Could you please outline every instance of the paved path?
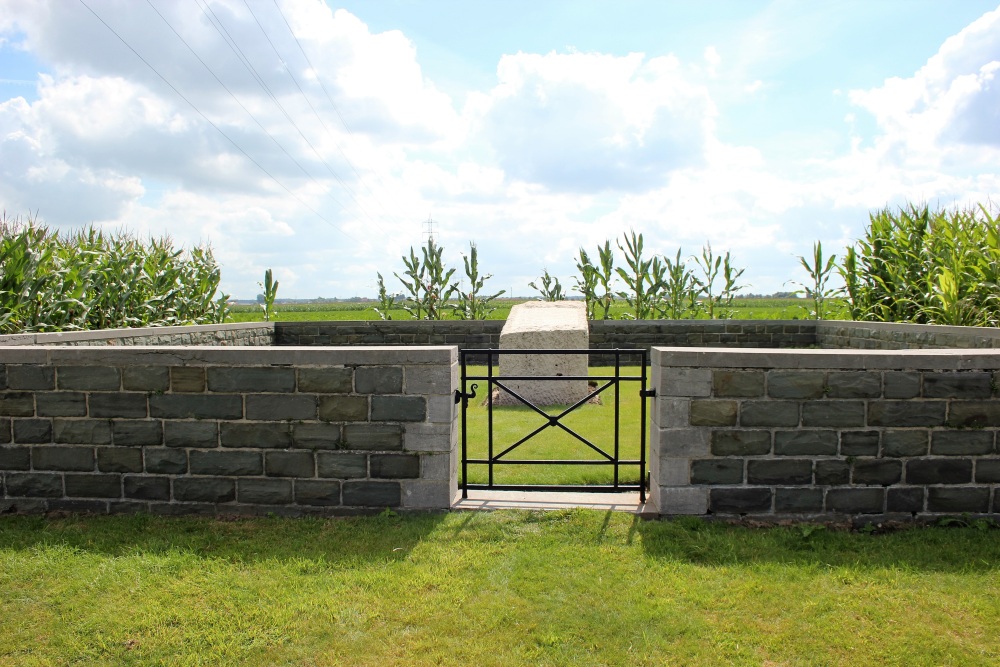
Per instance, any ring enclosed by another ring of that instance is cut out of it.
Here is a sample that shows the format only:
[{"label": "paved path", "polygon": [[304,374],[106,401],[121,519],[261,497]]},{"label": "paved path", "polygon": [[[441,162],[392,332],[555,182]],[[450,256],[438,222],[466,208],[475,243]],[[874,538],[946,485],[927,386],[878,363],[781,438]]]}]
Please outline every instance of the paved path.
[{"label": "paved path", "polygon": [[606,510],[642,514],[653,510],[640,503],[638,492],[618,493],[527,492],[511,491],[469,490],[467,499],[462,499],[460,493],[452,505],[452,510],[482,510],[505,509],[548,510],[559,510],[579,507],[587,509]]}]

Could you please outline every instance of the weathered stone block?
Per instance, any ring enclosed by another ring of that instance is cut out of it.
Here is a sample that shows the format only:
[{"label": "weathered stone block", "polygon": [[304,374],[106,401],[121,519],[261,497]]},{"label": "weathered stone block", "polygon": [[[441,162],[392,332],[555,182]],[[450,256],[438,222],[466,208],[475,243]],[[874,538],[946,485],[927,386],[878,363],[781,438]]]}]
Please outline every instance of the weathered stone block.
[{"label": "weathered stone block", "polygon": [[885,488],[835,488],[828,491],[826,497],[826,510],[833,512],[839,512],[851,514],[876,514],[883,513],[885,502]]},{"label": "weathered stone block", "polygon": [[5,446],[0,446],[0,471],[21,470],[26,470],[30,469],[30,449],[27,447]]},{"label": "weathered stone block", "polygon": [[310,449],[336,449],[340,446],[342,438],[342,427],[338,424],[314,423],[292,424],[292,445],[299,448]]},{"label": "weathered stone block", "polygon": [[989,497],[990,491],[989,487],[928,487],[927,492],[927,511],[932,512],[961,512],[984,513],[989,511]]},{"label": "weathered stone block", "polygon": [[7,388],[14,390],[52,390],[55,386],[55,371],[53,367],[34,365],[20,365],[14,364],[7,366]]},{"label": "weathered stone block", "polygon": [[391,479],[416,478],[420,477],[420,457],[413,454],[371,454],[370,459],[370,476],[374,478]]},{"label": "weathered stone block", "polygon": [[169,388],[169,375],[168,368],[164,366],[131,366],[123,368],[122,379],[123,388],[127,391],[142,391],[146,392],[165,391]]},{"label": "weathered stone block", "polygon": [[401,500],[401,490],[399,482],[377,481],[345,481],[343,485],[343,504],[347,506],[368,507],[399,507]]},{"label": "weathered stone block", "polygon": [[873,401],[868,404],[868,425],[873,426],[898,427],[939,426],[944,424],[946,401],[926,400],[912,400],[910,401]]},{"label": "weathered stone block", "polygon": [[772,505],[772,490],[768,488],[711,488],[709,495],[709,511],[713,513],[730,514],[767,513],[771,511]]},{"label": "weathered stone block", "polygon": [[421,396],[380,396],[376,395],[371,398],[371,421],[424,421],[427,415],[427,406],[425,398]]},{"label": "weathered stone block", "polygon": [[899,482],[902,476],[902,462],[897,459],[858,459],[853,462],[853,483],[867,485],[891,485]]},{"label": "weathered stone block", "polygon": [[661,427],[667,428],[686,427],[690,425],[690,413],[692,398],[680,398],[660,397],[655,402],[651,415],[653,423]]},{"label": "weathered stone block", "polygon": [[934,431],[931,436],[931,447],[930,451],[932,455],[981,455],[994,453],[994,433],[990,431],[960,430],[956,431]]},{"label": "weathered stone block", "polygon": [[147,398],[145,394],[135,393],[102,393],[97,392],[89,394],[89,413],[91,417],[100,418],[145,418],[147,414]]},{"label": "weathered stone block", "polygon": [[164,421],[164,444],[169,447],[215,448],[219,443],[218,426],[217,422],[197,421]]},{"label": "weathered stone block", "polygon": [[317,455],[317,472],[320,477],[344,479],[355,478],[363,478],[368,476],[368,466],[366,454],[331,452],[322,452]]},{"label": "weathered stone block", "polygon": [[769,431],[759,430],[718,430],[711,433],[711,453],[716,456],[742,456],[765,455],[771,452],[771,435]]},{"label": "weathered stone block", "polygon": [[736,401],[712,400],[692,400],[690,406],[690,424],[697,426],[731,426],[736,424],[737,416],[737,405]]},{"label": "weathered stone block", "polygon": [[919,372],[893,372],[884,372],[883,379],[884,386],[883,393],[884,397],[888,399],[906,399],[920,396],[921,376]]},{"label": "weathered stone block", "polygon": [[115,474],[69,474],[64,477],[65,492],[67,497],[96,498],[122,498],[122,488],[121,475]]},{"label": "weathered stone block", "polygon": [[53,419],[53,438],[56,443],[73,444],[83,444],[104,445],[111,444],[112,438],[110,423],[105,420],[81,419],[57,419]]},{"label": "weathered stone block", "polygon": [[[975,483],[1000,483],[1000,459],[986,459],[980,458],[975,461]],[[0,450],[0,457],[2,457],[2,450]]]},{"label": "weathered stone block", "polygon": [[121,376],[120,369],[113,367],[89,366],[59,366],[57,370],[57,385],[59,389],[68,389],[88,391],[117,391],[121,389]]},{"label": "weathered stone block", "polygon": [[88,447],[41,446],[32,447],[32,462],[35,470],[86,471],[93,471],[95,464],[94,448]]},{"label": "weathered stone block", "polygon": [[243,415],[243,403],[242,396],[221,394],[213,395],[185,394],[164,394],[149,397],[150,416],[154,417],[172,419],[240,419]]},{"label": "weathered stone block", "polygon": [[453,369],[449,367],[408,366],[404,368],[404,392],[408,394],[452,394],[453,388],[457,388],[457,374],[453,377]]},{"label": "weathered stone block", "polygon": [[116,472],[120,473],[131,472],[143,472],[143,459],[141,449],[125,447],[98,447],[97,452],[98,469],[102,472]]},{"label": "weathered stone block", "polygon": [[713,395],[717,397],[759,397],[764,395],[765,383],[765,375],[763,371],[746,371],[714,370],[712,374],[713,386]]},{"label": "weathered stone block", "polygon": [[13,420],[13,439],[16,444],[27,444],[48,443],[52,442],[53,437],[52,422],[48,419],[17,419]]},{"label": "weathered stone block", "polygon": [[345,367],[324,367],[322,368],[298,368],[298,391],[303,392],[344,394],[350,393],[353,388],[353,370]]},{"label": "weathered stone block", "polygon": [[210,477],[178,477],[173,480],[173,491],[174,499],[178,501],[191,502],[224,503],[235,501],[235,481],[231,479]]},{"label": "weathered stone block", "polygon": [[830,372],[827,376],[827,389],[826,396],[830,398],[846,399],[857,398],[877,398],[881,396],[882,391],[880,374],[876,372],[858,371],[847,371],[843,372]]},{"label": "weathered stone block", "polygon": [[208,367],[207,372],[207,383],[209,391],[216,392],[293,392],[295,388],[295,369],[283,367]]},{"label": "weathered stone block", "polygon": [[0,392],[0,415],[27,417],[34,416],[35,412],[34,399],[34,394],[27,392],[11,392]]},{"label": "weathered stone block", "polygon": [[237,498],[240,503],[274,505],[278,505],[291,503],[293,499],[293,488],[291,480],[269,479],[239,479],[237,483]]},{"label": "weathered stone block", "polygon": [[812,482],[812,462],[804,459],[756,459],[747,461],[747,484],[788,485],[808,484]]},{"label": "weathered stone block", "polygon": [[927,398],[936,398],[989,399],[992,393],[991,380],[991,374],[987,372],[929,372],[923,374],[923,396]]},{"label": "weathered stone block", "polygon": [[690,475],[690,484],[720,485],[741,484],[743,480],[743,459],[704,459],[692,461]]},{"label": "weathered stone block", "polygon": [[912,512],[910,513],[922,512],[924,507],[924,487],[894,487],[887,490],[886,508],[887,512]]},{"label": "weathered stone block", "polygon": [[249,451],[211,451],[191,450],[189,457],[189,469],[191,474],[204,475],[230,475],[235,476],[260,475],[263,471],[261,453]]},{"label": "weathered stone block", "polygon": [[773,398],[786,399],[813,399],[823,397],[825,392],[825,373],[821,371],[793,371],[776,370],[767,372],[767,395]]},{"label": "weathered stone block", "polygon": [[170,478],[162,477],[136,476],[128,475],[123,478],[124,497],[134,499],[156,501],[168,501],[170,497]]},{"label": "weathered stone block", "polygon": [[849,480],[850,470],[850,466],[846,461],[840,460],[821,460],[815,462],[815,481],[816,485],[831,486],[847,484]]},{"label": "weathered stone block", "polygon": [[319,398],[318,418],[326,421],[349,422],[367,421],[368,417],[369,398],[365,396],[328,396]]},{"label": "weathered stone block", "polygon": [[201,393],[205,391],[207,386],[205,369],[201,367],[170,367],[170,388],[173,393]]},{"label": "weathered stone block", "polygon": [[693,429],[657,429],[658,433],[654,433],[658,443],[661,456],[688,458],[701,457],[709,455],[710,447],[711,432],[706,429],[691,428]]},{"label": "weathered stone block", "polygon": [[797,431],[776,431],[774,435],[774,451],[776,455],[836,455],[838,447],[838,432],[831,430],[799,430]]},{"label": "weathered stone block", "polygon": [[158,420],[134,420],[123,421],[117,420],[112,422],[112,438],[115,445],[126,446],[160,445],[163,440],[162,423]]},{"label": "weathered stone block", "polygon": [[363,366],[355,369],[355,391],[360,394],[400,394],[403,390],[403,368],[398,366]]},{"label": "weathered stone block", "polygon": [[294,487],[295,499],[298,504],[317,506],[336,506],[341,505],[341,485],[340,481],[312,480],[296,480]]},{"label": "weathered stone block", "polygon": [[250,394],[245,397],[246,413],[246,420],[271,420],[275,421],[290,420],[309,420],[316,419],[317,413],[317,399],[315,395],[306,394],[284,395]]},{"label": "weathered stone block", "polygon": [[266,448],[285,449],[292,446],[291,427],[288,423],[262,423],[250,424],[221,422],[220,439],[222,447],[243,448]]},{"label": "weathered stone block", "polygon": [[265,472],[268,476],[285,477],[315,477],[314,453],[306,451],[272,451],[265,453]]},{"label": "weathered stone block", "polygon": [[61,392],[39,392],[36,396],[36,407],[38,416],[49,416],[54,417],[58,416],[81,417],[87,414],[86,394],[82,392],[73,392],[63,391]]},{"label": "weathered stone block", "polygon": [[952,401],[949,408],[948,423],[951,427],[962,428],[978,428],[1000,426],[1000,401]]},{"label": "weathered stone block", "polygon": [[740,409],[740,425],[753,427],[776,426],[797,426],[799,422],[799,403],[792,401],[744,401]]},{"label": "weathered stone block", "polygon": [[711,369],[691,368],[669,368],[665,367],[658,370],[659,374],[659,384],[656,388],[658,397],[707,397],[711,396],[713,386],[712,373]]},{"label": "weathered stone block", "polygon": [[924,456],[928,453],[929,431],[921,430],[887,430],[883,432],[883,452],[885,456],[902,457]]},{"label": "weathered stone block", "polygon": [[406,451],[425,452],[451,452],[458,442],[457,430],[459,425],[454,422],[450,424],[444,423],[407,423],[403,439],[403,447]]},{"label": "weathered stone block", "polygon": [[420,480],[406,480],[401,483],[402,489],[402,502],[404,507],[412,509],[449,509],[456,494],[456,489],[447,481],[418,479]]},{"label": "weathered stone block", "polygon": [[144,452],[145,467],[147,472],[161,474],[183,474],[188,472],[187,465],[187,453],[181,449],[163,448],[146,448]]},{"label": "weathered stone block", "polygon": [[906,462],[906,483],[911,484],[969,484],[972,480],[973,462],[967,459],[933,458],[931,459],[914,459]]},{"label": "weathered stone block", "polygon": [[775,488],[774,503],[774,512],[779,513],[812,513],[821,512],[823,507],[823,493],[821,489],[800,487],[796,488]]},{"label": "weathered stone block", "polygon": [[5,483],[7,495],[14,497],[49,498],[63,497],[63,476],[56,474],[30,473],[18,473],[12,472],[5,475]]},{"label": "weathered stone block", "polygon": [[843,431],[840,435],[840,454],[843,456],[877,456],[879,452],[879,445],[880,435],[878,431]]},{"label": "weathered stone block", "polygon": [[403,432],[401,425],[381,424],[346,424],[344,428],[344,437],[343,448],[351,450],[381,450],[385,451],[402,449]]}]

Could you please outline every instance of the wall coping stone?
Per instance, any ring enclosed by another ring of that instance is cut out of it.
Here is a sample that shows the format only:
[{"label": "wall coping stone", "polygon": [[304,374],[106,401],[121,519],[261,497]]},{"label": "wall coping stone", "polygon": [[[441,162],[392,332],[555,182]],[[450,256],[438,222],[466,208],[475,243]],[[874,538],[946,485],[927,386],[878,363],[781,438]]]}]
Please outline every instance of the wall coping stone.
[{"label": "wall coping stone", "polygon": [[652,347],[652,364],[667,367],[785,368],[790,369],[887,370],[903,369],[924,370],[985,370],[1000,369],[1000,350],[966,349],[917,349],[895,350],[845,349],[800,349],[788,350],[761,348]]},{"label": "wall coping stone", "polygon": [[56,345],[83,341],[110,340],[148,336],[165,336],[183,334],[203,334],[217,332],[230,332],[246,330],[269,329],[273,332],[274,322],[243,322],[237,323],[130,328],[78,331],[34,333],[0,335],[0,346],[29,345]]}]

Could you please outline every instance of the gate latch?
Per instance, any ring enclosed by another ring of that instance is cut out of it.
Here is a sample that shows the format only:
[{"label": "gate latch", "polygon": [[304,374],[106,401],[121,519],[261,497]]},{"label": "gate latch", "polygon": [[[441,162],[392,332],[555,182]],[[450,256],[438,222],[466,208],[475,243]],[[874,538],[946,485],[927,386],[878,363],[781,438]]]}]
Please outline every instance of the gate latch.
[{"label": "gate latch", "polygon": [[471,384],[471,392],[467,393],[463,392],[460,390],[455,390],[454,395],[454,400],[455,404],[459,404],[463,399],[472,399],[476,398],[476,391],[478,387],[478,384]]},{"label": "gate latch", "polygon": [[640,390],[640,396],[643,398],[656,398],[656,391],[655,387],[650,389]]}]

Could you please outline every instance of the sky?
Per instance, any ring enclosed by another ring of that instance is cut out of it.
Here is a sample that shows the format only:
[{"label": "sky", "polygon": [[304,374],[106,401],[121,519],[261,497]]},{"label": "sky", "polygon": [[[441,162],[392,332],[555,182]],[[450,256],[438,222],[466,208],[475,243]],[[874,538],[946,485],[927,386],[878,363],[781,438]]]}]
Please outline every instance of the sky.
[{"label": "sky", "polygon": [[64,231],[88,226],[172,239],[183,247],[209,243],[222,267],[222,288],[236,298],[255,298],[265,270],[271,267],[285,298],[375,296],[378,272],[390,291],[401,290],[402,256],[425,242],[429,226],[458,278],[472,242],[491,290],[525,296],[545,269],[572,290],[578,250],[641,232],[647,253],[691,258],[708,243],[716,253],[730,252],[749,293],[788,291],[807,278],[796,256],[811,254],[814,241],[835,254],[863,234],[870,212],[911,202],[943,207],[1000,206],[1000,8],[995,0],[685,1],[661,0],[341,0],[0,0],[0,208],[8,218],[33,219]]}]

